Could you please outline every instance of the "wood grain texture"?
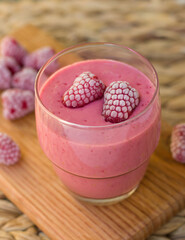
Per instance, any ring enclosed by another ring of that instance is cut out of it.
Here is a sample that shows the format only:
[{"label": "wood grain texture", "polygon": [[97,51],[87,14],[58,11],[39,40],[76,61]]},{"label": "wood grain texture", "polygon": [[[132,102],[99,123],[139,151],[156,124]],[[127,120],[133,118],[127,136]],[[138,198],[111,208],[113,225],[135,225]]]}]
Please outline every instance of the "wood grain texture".
[{"label": "wood grain texture", "polygon": [[[49,161],[45,156],[40,147],[36,135],[34,114],[31,114],[19,120],[12,122],[3,119],[1,108],[0,110],[0,131],[8,133],[20,146],[22,155],[21,160],[18,164],[10,167],[0,166],[0,188],[7,196],[12,201],[24,212],[29,216],[31,220],[53,240],[113,240],[128,240],[139,240],[144,239],[161,226],[185,206],[185,169],[181,164],[174,162],[169,151],[169,143],[171,127],[163,122],[161,139],[157,149],[151,158],[150,164],[144,179],[135,194],[128,199],[114,206],[98,207],[93,206],[79,202],[70,195],[55,174]],[[47,34],[32,26],[26,26],[12,35],[30,51],[45,45],[52,45],[58,52],[64,47],[53,39]]]}]

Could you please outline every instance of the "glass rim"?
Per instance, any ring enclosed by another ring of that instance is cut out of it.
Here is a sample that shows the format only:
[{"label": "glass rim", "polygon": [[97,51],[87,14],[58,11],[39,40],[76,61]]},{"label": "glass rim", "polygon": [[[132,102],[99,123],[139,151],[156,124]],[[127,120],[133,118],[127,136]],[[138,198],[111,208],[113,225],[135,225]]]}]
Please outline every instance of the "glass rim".
[{"label": "glass rim", "polygon": [[[49,115],[56,120],[61,123],[72,127],[88,129],[107,128],[115,128],[120,127],[134,121],[135,120],[142,116],[150,108],[154,101],[159,91],[159,82],[158,75],[155,69],[150,61],[141,54],[138,52],[130,48],[120,44],[116,44],[108,42],[91,42],[89,43],[85,43],[74,45],[70,47],[66,48],[61,51],[57,53],[46,62],[40,69],[37,74],[34,88],[35,92],[35,95],[36,99],[43,110]],[[49,64],[54,61],[58,58],[64,55],[74,51],[76,49],[81,49],[86,48],[92,46],[90,47],[97,46],[109,46],[122,48],[128,50],[133,53],[140,57],[144,62],[148,64],[152,70],[155,76],[157,84],[156,83],[156,88],[152,98],[148,104],[141,112],[134,116],[122,122],[114,124],[102,125],[98,126],[86,125],[79,124],[71,122],[65,120],[60,118],[47,109],[42,102],[39,95],[38,89],[38,85],[39,79],[42,74]]]}]

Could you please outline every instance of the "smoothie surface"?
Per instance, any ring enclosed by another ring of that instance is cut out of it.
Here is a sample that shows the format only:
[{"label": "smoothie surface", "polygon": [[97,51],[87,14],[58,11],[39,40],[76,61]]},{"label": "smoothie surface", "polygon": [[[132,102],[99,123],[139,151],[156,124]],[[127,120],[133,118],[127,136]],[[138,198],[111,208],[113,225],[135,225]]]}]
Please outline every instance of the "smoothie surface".
[{"label": "smoothie surface", "polygon": [[49,78],[43,86],[40,92],[40,98],[43,104],[47,109],[58,117],[66,121],[82,125],[92,126],[96,126],[111,125],[112,123],[105,121],[102,115],[103,103],[103,98],[90,103],[80,108],[68,108],[63,105],[62,101],[62,97],[65,91],[69,89],[73,83],[76,77],[77,77],[82,73],[88,71],[92,72],[94,74],[108,87],[111,82],[118,81],[125,81],[129,82],[132,87],[136,88],[140,95],[140,102],[128,119],[129,119],[143,111],[150,102],[155,92],[155,88],[151,81],[141,72],[135,68],[129,65],[125,64],[121,62],[110,60],[96,59],[98,60],[88,60],[80,62],[75,63],[66,67],[60,69],[51,76]]}]

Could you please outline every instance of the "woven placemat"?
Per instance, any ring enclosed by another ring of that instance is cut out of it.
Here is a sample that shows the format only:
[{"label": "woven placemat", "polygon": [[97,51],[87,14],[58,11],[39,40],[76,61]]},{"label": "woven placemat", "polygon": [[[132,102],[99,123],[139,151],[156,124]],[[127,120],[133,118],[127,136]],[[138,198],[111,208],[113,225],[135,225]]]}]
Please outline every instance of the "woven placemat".
[{"label": "woven placemat", "polygon": [[0,192],[0,240],[48,240],[49,238],[42,232],[38,230],[38,229],[29,218],[25,215],[12,203],[8,200],[2,192]]},{"label": "woven placemat", "polygon": [[[159,75],[163,118],[173,125],[181,122],[185,122],[185,0],[124,0],[92,0],[57,0],[47,1],[21,0],[19,1],[0,1],[0,37],[25,24],[30,23],[35,25],[47,31],[58,40],[68,46],[82,42],[95,41],[108,41],[121,44],[133,48],[141,53],[151,61],[157,70]],[[49,239],[22,213],[0,192],[0,239],[4,240],[43,239]],[[185,239],[185,209],[149,238],[151,240],[159,240],[176,239],[181,240]]]}]

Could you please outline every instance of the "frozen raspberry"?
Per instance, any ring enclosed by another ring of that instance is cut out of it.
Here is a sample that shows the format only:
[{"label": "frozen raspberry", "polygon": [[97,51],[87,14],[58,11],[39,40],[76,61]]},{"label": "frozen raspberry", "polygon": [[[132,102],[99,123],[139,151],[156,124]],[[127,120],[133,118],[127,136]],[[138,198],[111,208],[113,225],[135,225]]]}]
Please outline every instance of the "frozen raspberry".
[{"label": "frozen raspberry", "polygon": [[24,68],[19,72],[17,73],[13,76],[12,85],[15,88],[23,89],[27,90],[34,91],[34,85],[37,73],[36,70],[35,70],[31,68]]},{"label": "frozen raspberry", "polygon": [[3,65],[10,71],[12,75],[19,71],[20,71],[21,67],[20,66],[16,61],[14,58],[10,57],[1,57],[0,60],[0,66],[1,64]]},{"label": "frozen raspberry", "polygon": [[171,141],[171,149],[172,155],[175,160],[179,162],[185,163],[185,123],[183,123],[175,126],[172,132]]},{"label": "frozen raspberry", "polygon": [[1,52],[2,56],[8,56],[14,58],[18,63],[22,64],[23,62],[23,60],[27,54],[27,51],[14,39],[10,37],[4,37],[2,41],[1,42]]},{"label": "frozen raspberry", "polygon": [[108,121],[112,123],[118,123],[123,121],[127,119],[132,112],[139,103],[139,95],[138,91],[130,86],[128,82],[124,81],[118,81],[116,82],[112,82],[106,90],[104,96],[104,103],[102,115],[104,116],[106,122],[107,121]]},{"label": "frozen raspberry", "polygon": [[10,70],[6,67],[5,63],[0,61],[0,89],[2,90],[10,88],[11,84],[11,76],[12,78]]},{"label": "frozen raspberry", "polygon": [[34,109],[34,93],[28,90],[16,89],[10,89],[5,91],[2,94],[3,116],[7,119],[13,120],[22,117],[27,114],[33,111]]},{"label": "frozen raspberry", "polygon": [[84,72],[76,78],[73,84],[64,94],[62,98],[62,101],[65,106],[74,108],[77,107],[81,107],[95,100],[102,98],[103,94],[105,90],[105,86],[103,82],[100,80],[98,80],[97,76],[96,76],[90,72]]},{"label": "frozen raspberry", "polygon": [[[24,64],[26,67],[30,67],[35,69],[38,70],[55,54],[55,51],[50,47],[43,47],[26,56],[24,60]],[[59,64],[57,60],[56,60],[49,64],[44,73],[49,75],[53,73],[59,68]]]},{"label": "frozen raspberry", "polygon": [[37,67],[37,51],[35,51],[25,56],[25,58],[23,60],[23,64],[25,67],[29,67],[35,69],[35,70],[39,70]]},{"label": "frozen raspberry", "polygon": [[16,163],[19,160],[20,156],[20,150],[18,146],[8,135],[4,133],[0,133],[0,164],[8,165],[12,165]]}]

